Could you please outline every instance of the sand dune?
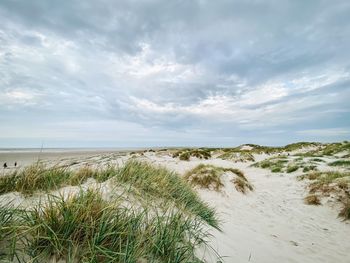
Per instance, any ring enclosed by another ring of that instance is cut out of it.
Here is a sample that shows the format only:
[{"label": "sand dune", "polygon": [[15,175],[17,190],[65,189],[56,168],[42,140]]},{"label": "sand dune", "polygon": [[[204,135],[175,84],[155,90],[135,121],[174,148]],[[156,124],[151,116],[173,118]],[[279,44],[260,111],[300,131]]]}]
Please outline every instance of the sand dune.
[{"label": "sand dune", "polygon": [[[212,236],[209,243],[222,257],[222,262],[331,262],[345,263],[349,262],[350,240],[350,223],[338,217],[338,204],[332,198],[324,199],[321,206],[305,205],[304,198],[307,194],[307,181],[301,181],[296,178],[304,172],[300,169],[292,173],[281,172],[273,173],[268,170],[252,166],[253,162],[235,162],[212,157],[207,160],[191,157],[189,161],[182,161],[168,153],[151,152],[134,153],[132,158],[164,166],[182,175],[199,164],[209,164],[229,168],[237,168],[244,172],[245,176],[255,189],[244,194],[237,191],[231,181],[233,175],[228,172],[224,173],[221,178],[224,186],[221,190],[217,191],[195,187],[201,198],[215,208],[219,215],[221,231],[210,229]],[[74,160],[74,166],[78,167],[87,164],[96,165],[96,161],[100,165],[111,163],[121,165],[132,156],[128,154],[107,153],[101,154],[78,154],[74,156],[70,152],[69,157],[57,159],[47,158],[47,162],[51,164],[57,163],[68,164]],[[0,202],[7,202],[11,199],[18,204],[29,200],[16,193],[10,193],[0,196]],[[201,251],[208,262],[217,262],[218,258],[212,253]],[[255,161],[261,161],[279,155],[255,154],[254,154]],[[318,166],[322,170],[331,169],[322,161]],[[326,157],[327,162],[335,160],[335,157]],[[297,158],[291,155],[284,157],[290,160]]]}]

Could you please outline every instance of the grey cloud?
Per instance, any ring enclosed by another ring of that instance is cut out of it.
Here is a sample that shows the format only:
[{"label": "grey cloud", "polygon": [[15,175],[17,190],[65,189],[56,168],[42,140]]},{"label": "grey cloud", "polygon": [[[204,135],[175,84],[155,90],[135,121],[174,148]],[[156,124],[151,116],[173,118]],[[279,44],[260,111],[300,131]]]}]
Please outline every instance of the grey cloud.
[{"label": "grey cloud", "polygon": [[[260,134],[272,139],[273,129],[283,130],[281,141],[302,136],[298,131],[344,127],[350,124],[346,117],[348,111],[350,62],[350,22],[350,3],[344,0],[328,1],[266,1],[224,0],[216,1],[194,0],[162,1],[158,0],[136,1],[46,1],[2,0],[0,6],[0,118],[11,123],[11,119],[50,123],[49,128],[65,121],[121,121],[139,124],[143,127],[156,130],[157,137],[166,137],[166,133],[176,130],[179,143],[184,133],[202,131],[202,141],[217,136],[226,141],[233,136],[250,142],[250,137]],[[141,100],[145,101],[145,105],[136,104]]]}]

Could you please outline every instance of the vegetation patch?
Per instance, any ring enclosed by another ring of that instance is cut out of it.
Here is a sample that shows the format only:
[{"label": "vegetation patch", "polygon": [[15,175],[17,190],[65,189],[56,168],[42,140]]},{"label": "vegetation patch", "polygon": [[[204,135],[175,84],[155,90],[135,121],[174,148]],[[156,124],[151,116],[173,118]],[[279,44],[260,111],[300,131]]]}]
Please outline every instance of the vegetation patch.
[{"label": "vegetation patch", "polygon": [[306,172],[313,171],[317,171],[317,166],[315,165],[309,165],[304,167],[303,168],[303,172],[305,173]]},{"label": "vegetation patch", "polygon": [[337,166],[346,167],[350,167],[350,160],[339,160],[329,163],[329,166]]},{"label": "vegetation patch", "polygon": [[242,177],[236,177],[231,181],[234,183],[236,190],[244,194],[248,191],[247,190],[253,191],[253,187],[247,180]]},{"label": "vegetation patch", "polygon": [[306,196],[304,200],[306,204],[311,205],[320,205],[321,203],[320,199],[317,195],[313,194],[309,194],[311,195]]},{"label": "vegetation patch", "polygon": [[180,209],[185,210],[194,215],[199,217],[213,227],[218,227],[218,221],[216,218],[214,209],[210,208],[207,204],[202,201],[197,194],[186,181],[175,173],[170,171],[163,167],[159,166],[154,166],[146,162],[130,161],[126,163],[126,165],[119,170],[115,178],[116,182],[127,184],[140,193],[142,197],[151,200],[161,200],[164,202],[173,202],[179,210]]},{"label": "vegetation patch", "polygon": [[222,154],[217,157],[224,160],[228,160],[236,162],[244,162],[255,161],[254,156],[248,151],[229,151]]},{"label": "vegetation patch", "polygon": [[[208,234],[196,217],[187,216],[171,208],[165,213],[151,207],[130,208],[123,205],[124,200],[119,199],[106,201],[102,197],[101,193],[95,190],[88,190],[67,198],[51,196],[44,205],[40,205],[30,210],[21,210],[16,212],[16,217],[11,216],[15,222],[15,226],[11,230],[16,232],[16,241],[11,243],[14,253],[2,256],[11,261],[15,254],[19,262],[56,262],[61,260],[67,262],[161,262],[202,262],[195,254],[195,250],[200,246],[206,246]],[[0,207],[0,221],[4,212],[8,218],[7,211],[13,214],[15,210],[7,210]],[[6,228],[0,227],[0,234]],[[1,234],[1,242],[6,241]]]},{"label": "vegetation patch", "polygon": [[17,170],[9,174],[0,177],[0,194],[16,191],[21,193],[24,195],[31,195],[37,191],[43,191],[47,192],[58,189],[67,185],[79,185],[86,181],[89,178],[93,178],[100,182],[102,182],[117,174],[118,169],[112,166],[108,166],[102,169],[93,169],[87,166],[82,167],[79,170],[73,171],[65,167],[57,166],[47,167],[43,164],[38,162],[21,170]]},{"label": "vegetation patch", "polygon": [[337,196],[337,200],[344,204],[345,210],[340,213],[345,215],[344,217],[346,218],[346,208],[349,201],[350,179],[350,172],[329,171],[327,172],[315,172],[311,172],[298,177],[298,178],[302,180],[307,179],[311,181],[308,187],[310,195],[329,196],[331,193]]},{"label": "vegetation patch", "polygon": [[287,158],[283,156],[278,156],[280,157],[275,157],[269,158],[265,160],[253,164],[254,167],[259,167],[265,169],[270,169],[271,172],[283,172],[285,168],[288,163],[289,162]]},{"label": "vegetation patch", "polygon": [[15,227],[14,226],[14,220],[15,210],[10,208],[7,206],[0,206],[0,260],[3,259],[11,259],[12,261],[14,254],[15,250],[13,245],[13,241],[15,237],[14,232]]},{"label": "vegetation patch", "polygon": [[298,165],[292,164],[293,165],[288,165],[286,168],[286,172],[289,173],[291,173],[298,170],[299,168],[299,166]]},{"label": "vegetation patch", "polygon": [[201,159],[207,159],[211,158],[211,149],[204,148],[202,149],[187,149],[179,150],[173,153],[173,158],[177,158],[177,156],[180,160],[189,161],[190,159],[190,157],[195,157]]},{"label": "vegetation patch", "polygon": [[224,173],[230,172],[238,176],[232,180],[235,185],[237,190],[244,193],[248,190],[253,190],[253,188],[244,175],[242,171],[232,168],[226,168],[210,165],[200,164],[185,174],[184,177],[190,184],[203,188],[212,189],[219,191],[224,185],[221,178]]},{"label": "vegetation patch", "polygon": [[316,157],[329,156],[333,156],[340,153],[350,154],[350,142],[346,141],[343,142],[323,144],[321,144],[315,149],[309,151],[305,153],[301,153],[300,155],[302,156],[309,157]]},{"label": "vegetation patch", "polygon": [[268,169],[272,172],[276,173],[277,172],[282,172],[291,173],[303,168],[303,172],[314,171],[318,170],[317,169],[317,165],[315,163],[311,162],[305,162],[301,157],[290,160],[284,155],[280,156],[278,156],[272,157],[256,163],[251,166],[267,169]]},{"label": "vegetation patch", "polygon": [[343,207],[339,214],[339,216],[344,218],[346,220],[350,220],[350,199],[346,200],[343,204]]},{"label": "vegetation patch", "polygon": [[15,257],[21,262],[56,262],[61,260],[67,262],[125,262],[129,263],[144,262],[202,262],[195,254],[199,247],[206,249],[211,249],[205,245],[209,236],[202,224],[206,223],[218,229],[219,224],[215,214],[215,210],[202,201],[199,196],[186,181],[175,173],[159,166],[154,166],[148,163],[130,160],[121,168],[108,167],[102,170],[86,166],[77,171],[69,172],[65,180],[73,184],[77,184],[85,181],[90,178],[103,181],[107,178],[114,177],[111,182],[125,190],[122,194],[110,195],[107,201],[98,190],[81,190],[77,195],[63,196],[42,195],[44,201],[33,207],[25,209],[16,209],[0,207],[0,257],[12,261]]}]

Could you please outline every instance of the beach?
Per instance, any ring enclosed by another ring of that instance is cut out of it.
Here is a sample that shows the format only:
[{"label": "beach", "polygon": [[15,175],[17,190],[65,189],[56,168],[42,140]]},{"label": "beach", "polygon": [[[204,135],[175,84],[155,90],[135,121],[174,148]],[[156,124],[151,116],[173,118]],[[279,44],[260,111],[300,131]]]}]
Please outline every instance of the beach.
[{"label": "beach", "polygon": [[[297,153],[309,151],[305,149],[286,153],[252,153],[253,161],[224,159],[219,157],[223,151],[214,151],[209,159],[191,157],[187,160],[181,160],[173,155],[174,150],[149,150],[132,151],[105,151],[107,150],[41,152],[39,159],[49,166],[62,165],[77,169],[85,166],[100,167],[108,165],[122,166],[130,159],[164,167],[182,177],[189,171],[199,165],[206,167],[222,167],[222,169],[237,169],[243,172],[247,181],[252,186],[252,190],[237,191],[233,184],[233,174],[229,172],[224,172],[221,177],[222,184],[219,191],[212,188],[193,187],[203,200],[216,210],[221,229],[209,228],[211,236],[208,240],[210,246],[220,255],[222,262],[348,262],[350,247],[350,223],[338,217],[340,203],[336,201],[338,195],[330,195],[322,200],[322,205],[311,205],[305,204],[304,199],[307,194],[308,181],[297,179],[305,173],[300,169],[288,173],[284,171],[274,172],[252,165],[283,156],[284,162],[291,161],[297,164]],[[1,161],[11,162],[16,161],[23,166],[37,160],[38,152],[12,152],[8,153],[0,152]],[[17,194],[9,193],[0,196],[0,204],[10,201],[20,206],[38,198],[27,198]],[[322,171],[327,171],[332,168],[326,164],[339,159],[338,155],[321,157],[317,168]],[[217,262],[218,257],[212,253],[201,252],[201,257],[209,262]],[[86,183],[96,187],[98,183],[91,181]],[[311,157],[304,158],[304,162],[310,162]],[[64,191],[69,192],[72,188],[66,187]],[[346,172],[347,168],[336,168]]]}]

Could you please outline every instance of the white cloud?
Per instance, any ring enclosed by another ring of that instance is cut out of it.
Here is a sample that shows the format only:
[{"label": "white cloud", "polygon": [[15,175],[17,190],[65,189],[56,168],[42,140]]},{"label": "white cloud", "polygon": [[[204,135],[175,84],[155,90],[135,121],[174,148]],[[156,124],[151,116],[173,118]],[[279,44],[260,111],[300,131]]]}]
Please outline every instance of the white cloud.
[{"label": "white cloud", "polygon": [[14,105],[28,106],[32,106],[38,103],[42,94],[34,90],[14,89],[13,90],[9,90],[2,94],[0,94],[0,101],[1,105],[5,105],[9,106]]}]

